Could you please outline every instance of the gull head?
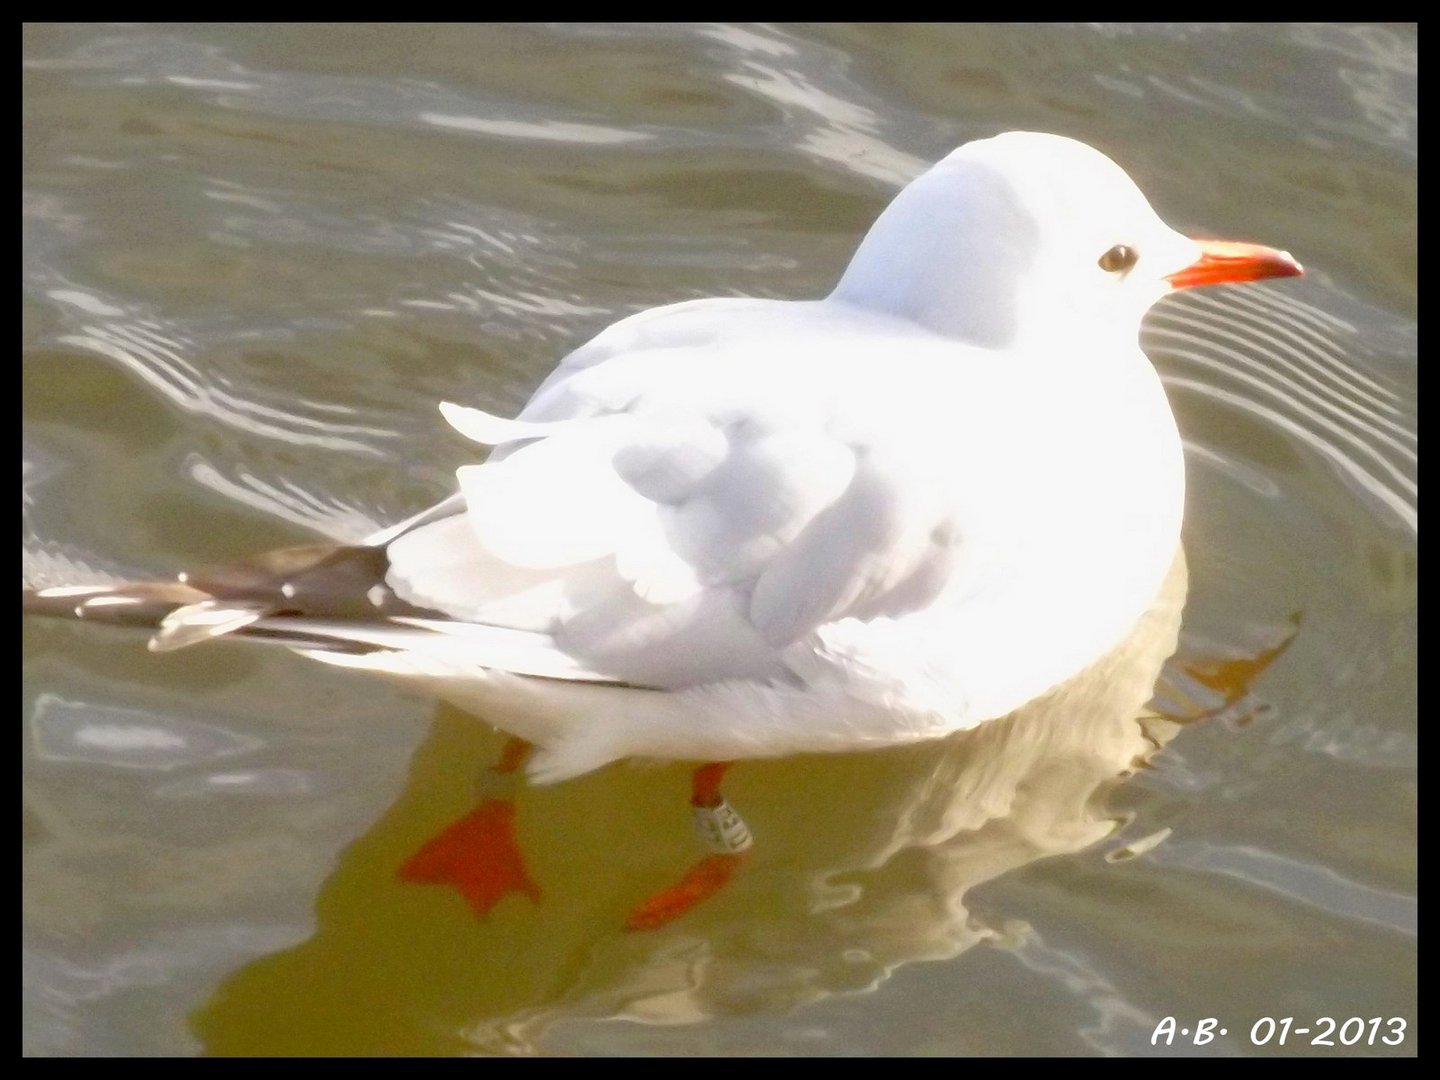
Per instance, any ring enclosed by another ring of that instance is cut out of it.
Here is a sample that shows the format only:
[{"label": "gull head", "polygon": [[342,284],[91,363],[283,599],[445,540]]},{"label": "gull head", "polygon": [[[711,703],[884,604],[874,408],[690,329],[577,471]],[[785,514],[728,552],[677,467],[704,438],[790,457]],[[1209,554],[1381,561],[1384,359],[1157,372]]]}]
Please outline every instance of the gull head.
[{"label": "gull head", "polygon": [[1302,274],[1301,266],[1287,253],[1252,243],[1191,239],[1166,226],[1125,171],[1095,148],[1051,133],[1010,132],[961,146],[902,190],[871,228],[832,295],[831,299],[909,319],[945,335],[994,349],[1085,342],[1137,341],[1141,317],[1156,300],[1178,288]]}]

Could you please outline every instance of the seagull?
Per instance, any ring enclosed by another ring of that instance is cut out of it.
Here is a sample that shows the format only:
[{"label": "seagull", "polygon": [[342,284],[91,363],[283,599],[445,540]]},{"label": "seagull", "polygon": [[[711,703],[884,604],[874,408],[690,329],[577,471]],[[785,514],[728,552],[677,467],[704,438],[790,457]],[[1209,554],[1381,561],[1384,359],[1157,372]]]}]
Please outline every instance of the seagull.
[{"label": "seagull", "polygon": [[[821,300],[700,299],[658,307],[621,319],[566,356],[514,419],[447,402],[440,413],[475,448],[445,501],[356,545],[314,544],[153,583],[25,590],[26,611],[148,627],[157,652],[231,637],[277,644],[326,664],[383,675],[485,718],[511,736],[494,775],[556,782],[628,757],[695,762],[690,802],[709,855],[631,916],[634,930],[663,925],[724,885],[751,848],[749,828],[719,792],[725,768],[742,759],[878,748],[935,739],[1006,715],[1086,669],[1125,637],[1155,600],[1179,546],[1185,491],[1182,443],[1158,375],[1139,345],[1140,318],[1159,298],[1182,288],[1301,275],[1289,253],[1255,244],[1187,238],[1164,224],[1127,173],[1097,149],[1061,135],[1014,131],[962,145],[905,187],[873,223],[831,294]],[[494,797],[421,849],[400,876],[456,885],[481,913],[510,891],[539,896],[513,840],[513,799]]]}]

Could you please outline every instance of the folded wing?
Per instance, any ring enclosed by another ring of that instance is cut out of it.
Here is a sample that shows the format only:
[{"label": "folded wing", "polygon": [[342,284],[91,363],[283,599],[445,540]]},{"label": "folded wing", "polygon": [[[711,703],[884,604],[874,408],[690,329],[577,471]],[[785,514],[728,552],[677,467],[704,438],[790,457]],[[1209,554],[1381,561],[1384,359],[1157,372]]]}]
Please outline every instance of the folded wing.
[{"label": "folded wing", "polygon": [[926,606],[954,578],[960,534],[942,484],[926,482],[927,469],[896,449],[837,434],[822,409],[804,417],[726,400],[712,409],[671,397],[640,394],[622,411],[542,422],[510,421],[449,405],[445,415],[461,432],[500,444],[490,462],[458,470],[464,512],[413,529],[389,545],[389,584],[402,599],[462,621],[534,631],[554,650],[588,672],[636,685],[675,688],[734,677],[796,678],[786,655],[828,622],[900,615]]}]

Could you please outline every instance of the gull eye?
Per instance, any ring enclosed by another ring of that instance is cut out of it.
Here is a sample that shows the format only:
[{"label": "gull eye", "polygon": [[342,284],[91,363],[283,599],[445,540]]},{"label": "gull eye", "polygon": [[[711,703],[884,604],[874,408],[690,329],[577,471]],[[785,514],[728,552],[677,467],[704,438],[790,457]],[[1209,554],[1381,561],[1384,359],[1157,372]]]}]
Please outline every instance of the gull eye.
[{"label": "gull eye", "polygon": [[1106,272],[1121,273],[1128,271],[1134,266],[1138,259],[1138,253],[1132,248],[1126,245],[1120,244],[1109,249],[1098,260],[1099,267]]}]

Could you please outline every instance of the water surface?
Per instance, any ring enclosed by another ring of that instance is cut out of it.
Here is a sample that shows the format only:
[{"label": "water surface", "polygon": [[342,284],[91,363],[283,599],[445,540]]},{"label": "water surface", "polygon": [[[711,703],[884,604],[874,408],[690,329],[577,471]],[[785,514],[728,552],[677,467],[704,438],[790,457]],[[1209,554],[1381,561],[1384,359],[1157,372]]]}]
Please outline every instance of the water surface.
[{"label": "water surface", "polygon": [[[442,397],[513,411],[564,352],[626,312],[695,296],[823,296],[869,223],[902,183],[960,142],[1015,127],[1062,132],[1096,144],[1122,163],[1176,228],[1283,245],[1307,265],[1305,280],[1187,295],[1154,310],[1145,332],[1188,444],[1187,571],[1100,681],[948,745],[744,766],[726,787],[761,839],[752,865],[714,902],[653,935],[623,934],[623,914],[693,860],[682,767],[622,768],[520,795],[520,824],[543,900],[508,899],[483,923],[453,893],[398,884],[398,862],[467,805],[501,742],[484,724],[384,686],[275,652],[234,646],[151,656],[137,636],[90,627],[24,626],[24,1043],[27,1054],[303,1053],[1148,1054],[1157,1022],[1219,1017],[1230,1031],[1207,1054],[1414,1053],[1416,720],[1416,29],[1404,26],[602,26],[36,26],[23,38],[23,578],[41,584],[174,570],[316,536],[358,537],[447,493],[464,446],[434,411]],[[1410,1034],[1400,1046],[1250,1045],[1249,1027],[1262,1017],[1406,1017]],[[1179,625],[1180,652],[1144,705]]]}]

